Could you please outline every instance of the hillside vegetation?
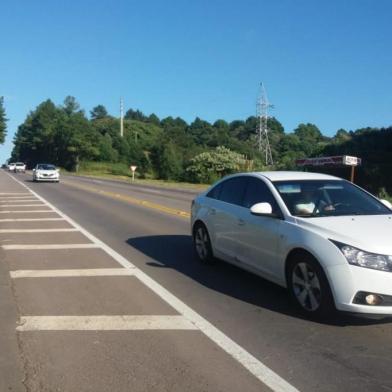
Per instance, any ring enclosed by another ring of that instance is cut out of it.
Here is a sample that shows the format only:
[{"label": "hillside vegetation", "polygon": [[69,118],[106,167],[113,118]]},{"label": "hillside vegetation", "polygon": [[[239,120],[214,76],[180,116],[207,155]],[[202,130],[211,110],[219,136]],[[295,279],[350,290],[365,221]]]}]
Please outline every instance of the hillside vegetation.
[{"label": "hillside vegetation", "polygon": [[[57,106],[50,100],[46,100],[30,113],[19,127],[14,139],[15,144],[11,160],[24,161],[31,167],[39,162],[50,162],[71,171],[77,171],[79,167],[87,162],[101,162],[104,167],[110,167],[111,174],[131,175],[127,169],[130,164],[138,165],[137,176],[143,178],[209,183],[223,175],[242,170],[295,169],[295,159],[303,157],[335,155],[353,155],[363,158],[363,166],[357,170],[357,183],[374,192],[392,193],[391,171],[392,167],[392,127],[383,129],[367,128],[351,131],[339,129],[334,137],[325,137],[315,124],[301,123],[289,134],[275,117],[268,120],[270,141],[275,167],[264,167],[261,154],[256,149],[256,136],[257,118],[252,116],[244,120],[236,120],[229,123],[221,119],[213,123],[197,118],[190,124],[180,118],[167,117],[161,120],[154,114],[147,116],[138,110],[127,110],[124,122],[124,138],[119,137],[120,120],[108,114],[104,106],[98,105],[91,111],[89,119],[73,97],[67,97],[62,106]],[[348,178],[348,168],[328,172]]]}]

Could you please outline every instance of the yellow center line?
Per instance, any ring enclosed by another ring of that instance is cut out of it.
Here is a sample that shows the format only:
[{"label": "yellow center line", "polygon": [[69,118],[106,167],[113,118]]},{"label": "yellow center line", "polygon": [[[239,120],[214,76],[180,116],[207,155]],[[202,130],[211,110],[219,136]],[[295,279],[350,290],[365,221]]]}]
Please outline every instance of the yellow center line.
[{"label": "yellow center line", "polygon": [[173,215],[179,216],[186,219],[190,218],[190,213],[182,210],[176,209],[159,204],[125,195],[103,190],[88,186],[72,183],[67,181],[63,181],[63,185],[64,184],[80,189],[90,192],[96,193],[115,199],[119,199],[128,203],[138,205]]}]

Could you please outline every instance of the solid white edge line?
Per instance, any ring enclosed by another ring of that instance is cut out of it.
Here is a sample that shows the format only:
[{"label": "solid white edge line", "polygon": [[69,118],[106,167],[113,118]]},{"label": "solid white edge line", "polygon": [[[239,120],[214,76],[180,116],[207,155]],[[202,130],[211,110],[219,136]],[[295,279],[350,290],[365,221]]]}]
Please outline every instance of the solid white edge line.
[{"label": "solid white edge line", "polygon": [[74,277],[115,276],[134,276],[134,271],[124,268],[101,268],[99,269],[62,269],[40,270],[18,270],[10,271],[10,275],[12,279],[27,278],[35,278],[58,277]]},{"label": "solid white edge line", "polygon": [[0,245],[3,250],[41,250],[62,249],[81,249],[96,248],[100,248],[100,246],[94,243],[84,243],[79,244],[20,244]]},{"label": "solid white edge line", "polygon": [[188,320],[180,315],[140,315],[136,316],[132,315],[125,315],[103,316],[21,316],[20,325],[15,329],[20,332],[33,331],[54,330],[63,331],[67,330],[78,331],[87,331],[140,330],[193,330],[198,329]]},{"label": "solid white edge line", "polygon": [[296,388],[285,380],[242,347],[226,335],[162,286],[136,267],[120,254],[93,235],[42,197],[15,178],[10,175],[8,176],[28,190],[35,196],[51,208],[93,242],[98,245],[108,254],[114,259],[126,268],[135,268],[135,274],[139,279],[142,282],[176,310],[196,326],[217,345],[241,364],[252,374],[262,382],[276,392],[299,392]]},{"label": "solid white edge line", "polygon": [[79,230],[75,228],[55,228],[53,229],[0,229],[0,234],[5,233],[45,233],[70,232],[76,232]]}]

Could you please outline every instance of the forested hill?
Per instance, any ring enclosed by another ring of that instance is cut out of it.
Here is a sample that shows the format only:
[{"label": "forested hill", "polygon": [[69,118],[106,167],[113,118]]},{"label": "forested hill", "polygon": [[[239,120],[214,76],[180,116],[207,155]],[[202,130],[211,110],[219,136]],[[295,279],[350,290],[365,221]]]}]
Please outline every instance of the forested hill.
[{"label": "forested hill", "polygon": [[[236,120],[229,123],[224,120],[217,120],[212,124],[197,117],[190,125],[182,119],[169,117],[162,119],[153,114],[146,116],[141,111],[131,109],[126,112],[124,124],[124,137],[120,138],[120,119],[110,116],[104,106],[98,105],[90,113],[89,119],[73,97],[67,97],[62,106],[57,106],[50,100],[43,101],[34,111],[29,113],[23,124],[20,125],[14,139],[15,146],[10,157],[14,161],[25,161],[30,167],[39,162],[50,162],[70,170],[75,170],[81,162],[86,161],[121,163],[127,167],[131,164],[138,165],[138,176],[198,182],[209,182],[225,174],[240,170],[266,170],[260,155],[255,147],[257,119],[253,116],[243,120]],[[293,169],[295,159],[303,157],[344,154],[358,156],[363,159],[363,165],[358,171],[358,182],[374,192],[379,192],[382,187],[392,194],[391,170],[392,166],[392,127],[383,129],[366,128],[355,131],[338,130],[335,136],[330,138],[323,135],[315,124],[300,124],[291,133],[286,133],[280,122],[274,118],[269,119],[270,141],[275,166],[271,169]],[[346,176],[346,171],[337,173]]]}]

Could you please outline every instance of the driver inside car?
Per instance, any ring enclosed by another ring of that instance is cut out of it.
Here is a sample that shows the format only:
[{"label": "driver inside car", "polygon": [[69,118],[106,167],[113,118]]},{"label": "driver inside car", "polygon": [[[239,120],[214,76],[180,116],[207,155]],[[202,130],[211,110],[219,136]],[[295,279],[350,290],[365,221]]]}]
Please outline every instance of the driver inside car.
[{"label": "driver inside car", "polygon": [[294,204],[294,209],[297,215],[311,215],[321,211],[330,211],[334,210],[333,205],[325,202],[322,198],[320,198],[318,190],[313,188],[303,188],[301,194],[301,198]]}]

